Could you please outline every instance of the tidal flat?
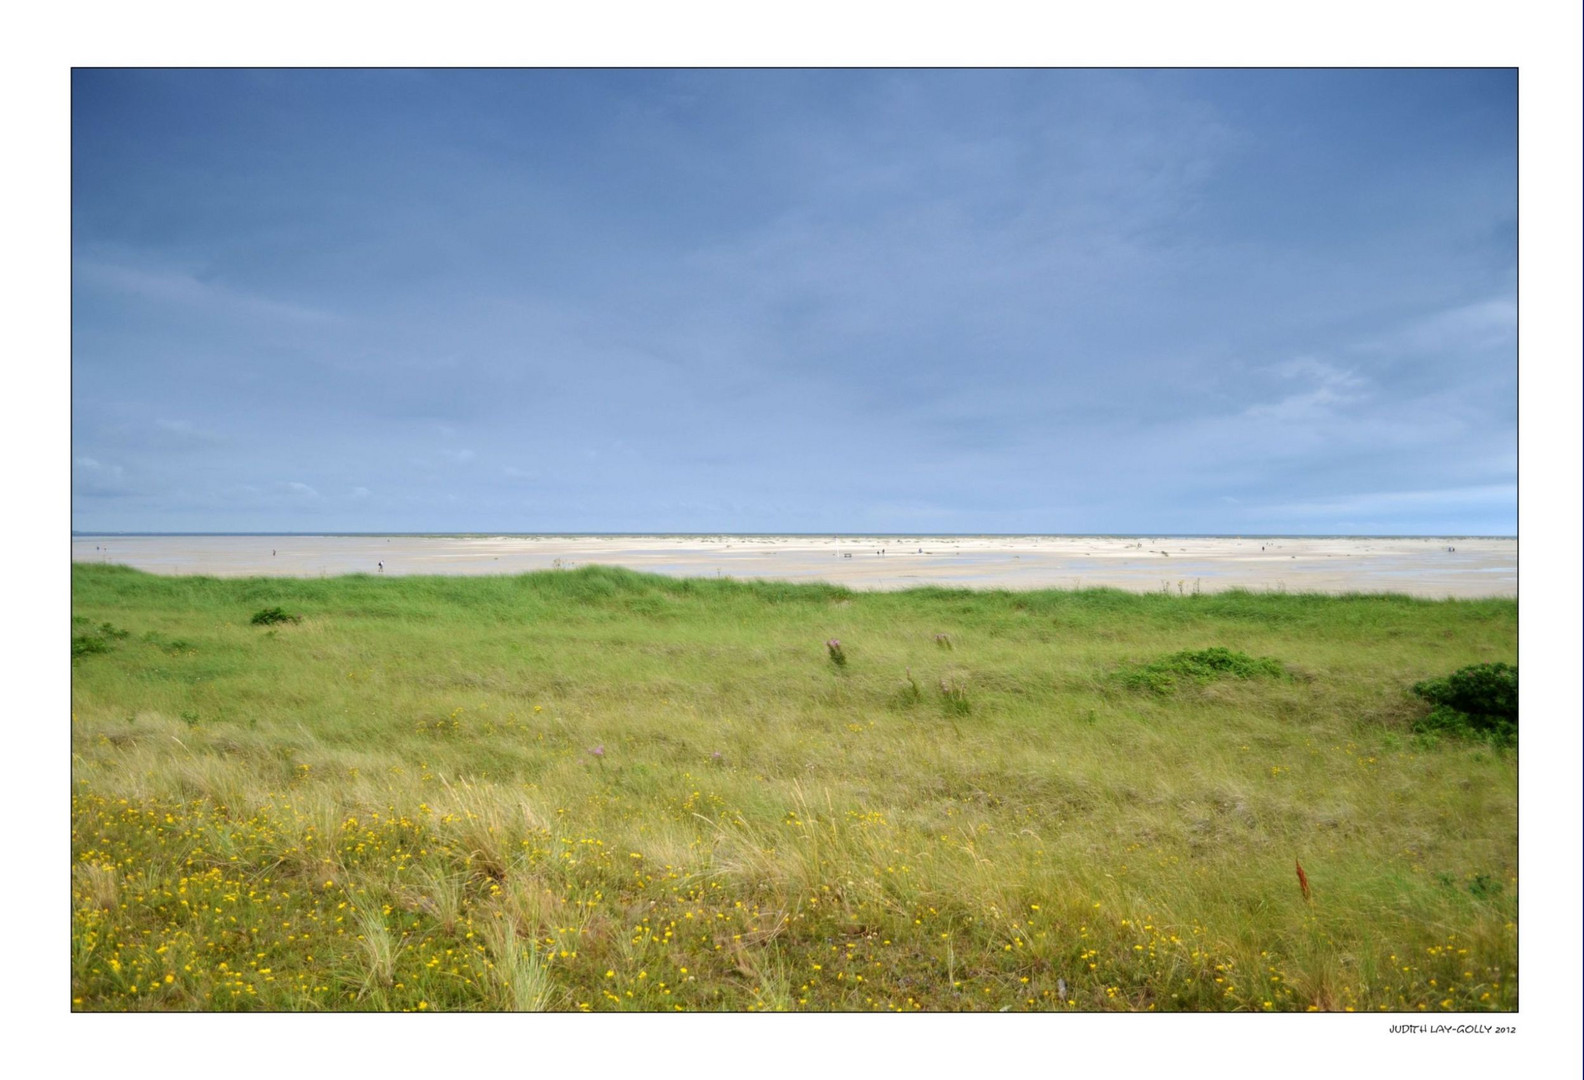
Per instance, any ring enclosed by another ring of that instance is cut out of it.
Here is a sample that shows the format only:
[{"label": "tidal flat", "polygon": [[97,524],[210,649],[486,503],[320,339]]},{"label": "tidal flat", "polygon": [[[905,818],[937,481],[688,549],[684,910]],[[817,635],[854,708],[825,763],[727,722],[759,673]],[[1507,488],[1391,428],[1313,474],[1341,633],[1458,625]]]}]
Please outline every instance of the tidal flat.
[{"label": "tidal flat", "polygon": [[73,561],[126,565],[153,573],[182,575],[328,577],[354,573],[405,575],[495,575],[592,566],[619,567],[674,577],[834,583],[856,590],[904,590],[926,586],[1030,590],[1104,588],[1183,594],[1235,590],[1304,593],[1391,592],[1433,598],[1517,597],[1517,540],[1509,537],[1092,536],[616,535],[149,535],[73,536]]}]

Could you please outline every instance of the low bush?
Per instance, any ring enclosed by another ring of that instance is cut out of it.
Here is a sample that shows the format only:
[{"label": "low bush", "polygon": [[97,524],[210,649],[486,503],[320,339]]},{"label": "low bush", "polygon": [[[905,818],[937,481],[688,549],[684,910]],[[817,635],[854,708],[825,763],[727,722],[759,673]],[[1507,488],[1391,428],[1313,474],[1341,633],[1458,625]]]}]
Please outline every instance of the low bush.
[{"label": "low bush", "polygon": [[251,625],[268,625],[286,622],[297,623],[301,621],[301,616],[290,614],[279,607],[269,607],[256,612],[251,619]]},{"label": "low bush", "polygon": [[1498,743],[1509,744],[1516,742],[1518,722],[1518,676],[1516,666],[1503,663],[1487,663],[1465,667],[1443,678],[1424,680],[1411,687],[1412,694],[1431,705],[1429,712],[1415,723],[1415,731],[1487,738]]},{"label": "low bush", "polygon": [[103,622],[96,631],[72,635],[72,657],[75,659],[83,656],[107,653],[113,649],[115,641],[123,639],[129,635],[129,631],[117,628],[108,622]]},{"label": "low bush", "polygon": [[72,635],[72,655],[74,659],[84,656],[109,652],[112,648],[111,643],[98,635],[90,634]]},{"label": "low bush", "polygon": [[1117,676],[1130,688],[1165,694],[1175,689],[1181,679],[1200,685],[1221,678],[1285,677],[1287,673],[1281,662],[1273,658],[1254,658],[1242,652],[1218,646],[1199,650],[1183,650],[1147,664],[1124,667]]}]

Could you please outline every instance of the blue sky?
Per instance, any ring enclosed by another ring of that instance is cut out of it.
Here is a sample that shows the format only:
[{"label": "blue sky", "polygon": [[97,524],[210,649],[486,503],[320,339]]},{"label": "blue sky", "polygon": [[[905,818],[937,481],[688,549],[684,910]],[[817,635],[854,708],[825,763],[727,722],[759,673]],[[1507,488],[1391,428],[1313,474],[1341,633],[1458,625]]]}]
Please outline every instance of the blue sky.
[{"label": "blue sky", "polygon": [[1516,76],[1511,70],[1197,71],[108,71],[73,73],[72,517],[78,531],[709,531],[1515,534],[1516,530]]}]

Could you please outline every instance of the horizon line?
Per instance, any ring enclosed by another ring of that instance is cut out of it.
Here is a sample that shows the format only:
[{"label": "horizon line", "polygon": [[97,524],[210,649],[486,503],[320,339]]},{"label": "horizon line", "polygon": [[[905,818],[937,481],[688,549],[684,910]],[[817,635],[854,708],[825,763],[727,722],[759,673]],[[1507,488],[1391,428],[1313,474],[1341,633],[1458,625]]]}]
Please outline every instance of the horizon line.
[{"label": "horizon line", "polygon": [[1517,534],[1490,534],[1449,532],[1427,533],[1275,533],[1246,532],[1222,533],[1146,531],[1106,532],[954,532],[810,531],[738,532],[719,530],[653,531],[508,531],[504,530],[418,531],[92,531],[73,529],[70,537],[345,537],[503,537],[562,538],[643,537],[666,538],[719,536],[765,538],[781,537],[886,538],[1108,538],[1301,539],[1489,539],[1518,540]]}]

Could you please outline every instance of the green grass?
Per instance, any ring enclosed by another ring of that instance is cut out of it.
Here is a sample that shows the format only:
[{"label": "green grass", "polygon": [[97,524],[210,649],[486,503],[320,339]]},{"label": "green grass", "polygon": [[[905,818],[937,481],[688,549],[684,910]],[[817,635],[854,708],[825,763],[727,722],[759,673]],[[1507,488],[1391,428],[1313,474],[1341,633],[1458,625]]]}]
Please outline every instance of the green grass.
[{"label": "green grass", "polygon": [[[1516,1009],[1516,758],[1507,749],[1413,732],[1428,708],[1408,688],[1470,664],[1516,660],[1516,603],[1230,593],[1179,598],[1112,591],[851,593],[838,587],[659,578],[603,568],[492,578],[209,579],[82,564],[73,568],[74,629],[106,644],[73,654],[73,1007],[79,1009],[1099,1010]],[[252,626],[253,613],[272,607],[302,620]],[[1300,896],[1293,862],[1304,863],[1313,900]],[[1130,673],[1171,675],[1165,688]]]},{"label": "green grass", "polygon": [[1184,650],[1145,664],[1128,666],[1118,674],[1124,684],[1135,689],[1147,689],[1156,693],[1170,693],[1183,679],[1201,685],[1217,679],[1228,678],[1286,677],[1287,673],[1280,661],[1269,657],[1257,659],[1221,646],[1214,646],[1206,649]]}]

